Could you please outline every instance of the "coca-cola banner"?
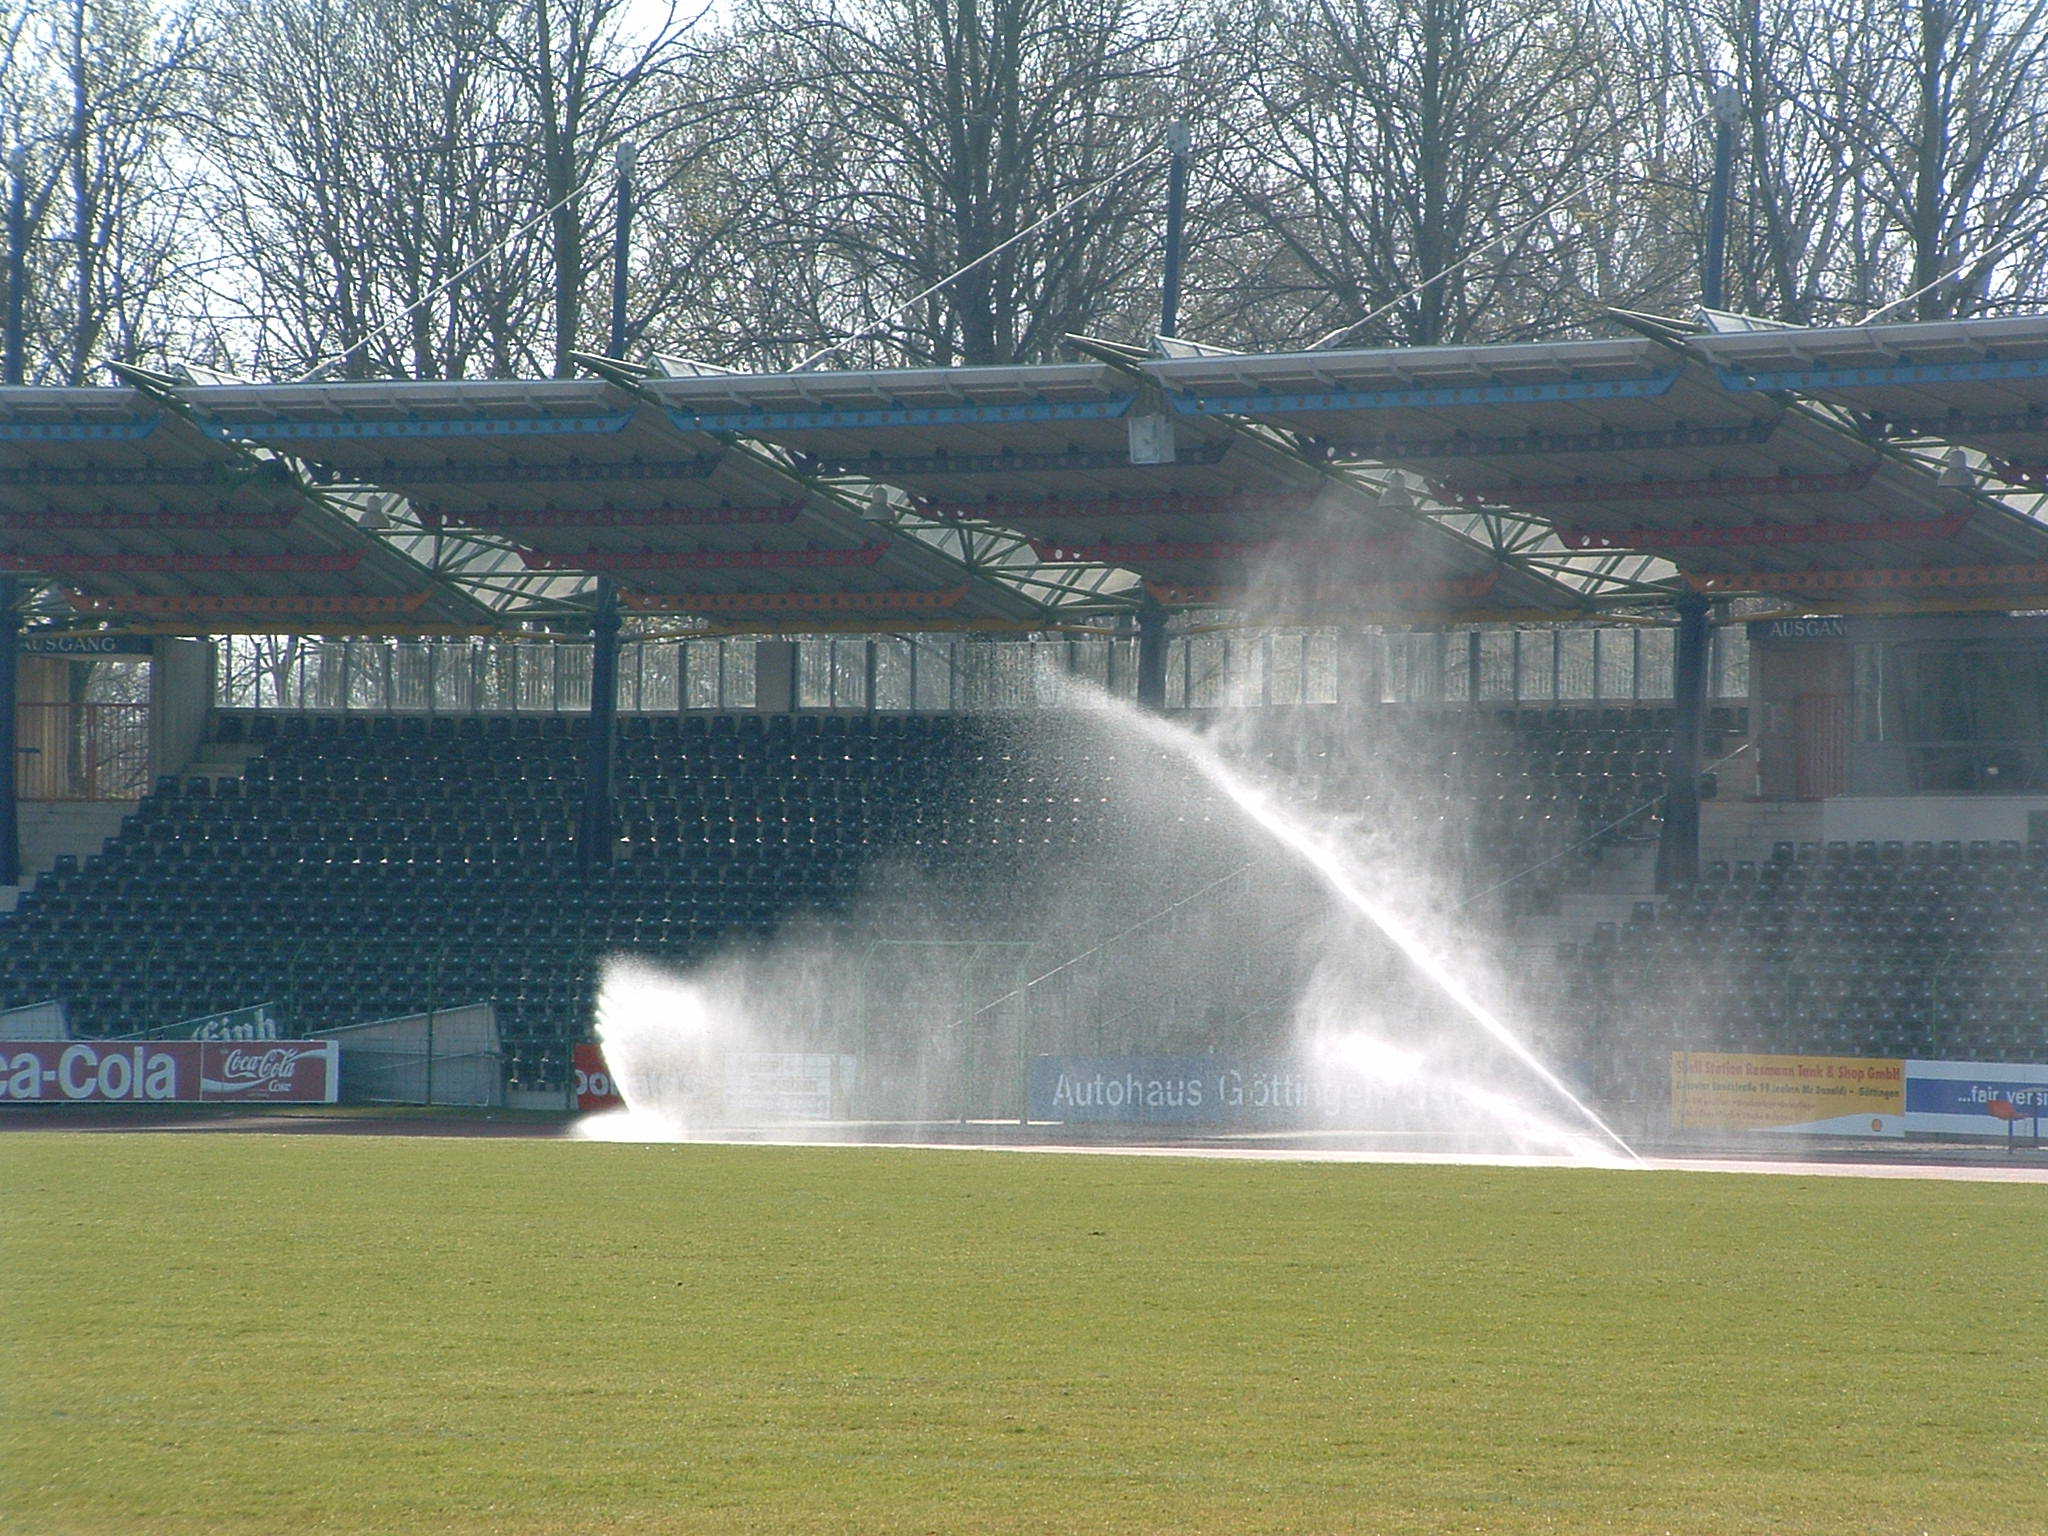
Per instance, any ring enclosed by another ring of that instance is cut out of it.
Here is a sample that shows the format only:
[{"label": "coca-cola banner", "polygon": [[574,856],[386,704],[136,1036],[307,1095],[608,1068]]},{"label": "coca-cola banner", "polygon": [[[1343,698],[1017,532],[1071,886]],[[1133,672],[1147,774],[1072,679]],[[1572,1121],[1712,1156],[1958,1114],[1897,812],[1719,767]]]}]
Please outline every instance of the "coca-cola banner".
[{"label": "coca-cola banner", "polygon": [[208,1101],[267,1102],[337,1102],[339,1082],[337,1042],[321,1041],[201,1042],[201,1098]]},{"label": "coca-cola banner", "polygon": [[333,1103],[338,1099],[338,1048],[333,1041],[271,1041],[247,1042],[19,1041],[0,1043],[0,1103],[170,1102]]}]

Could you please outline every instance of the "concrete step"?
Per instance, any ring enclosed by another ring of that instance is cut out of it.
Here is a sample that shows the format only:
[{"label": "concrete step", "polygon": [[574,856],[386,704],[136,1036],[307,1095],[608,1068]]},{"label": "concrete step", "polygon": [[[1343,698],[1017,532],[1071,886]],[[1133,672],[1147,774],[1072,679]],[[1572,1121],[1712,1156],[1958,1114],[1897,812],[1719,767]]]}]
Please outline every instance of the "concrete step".
[{"label": "concrete step", "polygon": [[119,829],[123,818],[136,807],[133,801],[102,802],[26,802],[19,807],[22,862],[22,884],[17,887],[0,887],[0,912],[12,911],[21,891],[31,887],[38,875],[52,867],[59,855],[70,854],[82,862],[98,854]]},{"label": "concrete step", "polygon": [[1656,849],[1654,843],[1617,845],[1603,850],[1598,861],[1586,867],[1572,883],[1559,892],[1555,910],[1524,917],[1515,924],[1514,941],[1548,956],[1562,943],[1583,942],[1600,922],[1626,923],[1637,903],[1655,899]]},{"label": "concrete step", "polygon": [[205,777],[215,781],[228,778],[239,778],[245,773],[250,760],[259,755],[262,749],[259,744],[240,742],[207,742],[201,746],[194,760],[184,771],[186,777]]},{"label": "concrete step", "polygon": [[1656,849],[1654,844],[1644,843],[1613,846],[1603,850],[1598,861],[1590,865],[1568,891],[1582,891],[1616,895],[1635,894],[1646,897],[1655,893]]},{"label": "concrete step", "polygon": [[1773,843],[1780,841],[1802,842],[1822,840],[1822,808],[1820,802],[1756,801],[1728,799],[1707,802],[1702,808],[1701,855],[1703,860],[1768,860]]}]

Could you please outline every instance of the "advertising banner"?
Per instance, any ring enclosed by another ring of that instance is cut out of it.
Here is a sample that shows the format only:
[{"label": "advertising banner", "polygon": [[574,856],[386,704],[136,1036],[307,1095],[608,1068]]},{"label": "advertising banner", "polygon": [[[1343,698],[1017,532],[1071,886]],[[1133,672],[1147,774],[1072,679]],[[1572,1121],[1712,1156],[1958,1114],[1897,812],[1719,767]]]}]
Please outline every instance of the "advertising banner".
[{"label": "advertising banner", "polygon": [[224,1041],[267,1041],[280,1039],[283,1033],[273,1004],[265,1003],[184,1021],[123,1038],[169,1040],[178,1039]]},{"label": "advertising banner", "polygon": [[[859,1074],[858,1057],[830,1053],[715,1051],[680,1062],[662,1063],[654,1092],[676,1105],[687,1105],[691,1113],[734,1124],[846,1119]],[[626,1107],[611,1076],[600,1043],[576,1044],[572,1054],[577,1109],[586,1113]]]},{"label": "advertising banner", "polygon": [[0,1011],[0,1041],[38,1041],[69,1040],[70,1033],[65,1006],[61,1001],[53,1000]]},{"label": "advertising banner", "polygon": [[578,1111],[587,1113],[625,1108],[623,1099],[615,1090],[606,1064],[601,1045],[594,1042],[577,1043],[572,1050],[575,1104]]},{"label": "advertising banner", "polygon": [[2010,1104],[2020,1121],[2020,1133],[2038,1135],[2047,1127],[2040,1122],[2048,1116],[2048,1064],[1994,1064],[1950,1061],[1910,1061],[1906,1063],[1906,1129],[1930,1134],[2005,1135],[2006,1123],[1991,1111],[1994,1104]]},{"label": "advertising banner", "polygon": [[730,1052],[724,1060],[725,1116],[734,1121],[828,1120],[846,1117],[848,1100],[856,1081],[857,1065],[854,1057],[820,1053]]},{"label": "advertising banner", "polygon": [[334,1042],[212,1042],[40,1041],[0,1044],[0,1103],[334,1103],[338,1097],[338,1055]]},{"label": "advertising banner", "polygon": [[1454,1124],[1472,1117],[1472,1108],[1422,1081],[1391,1087],[1290,1057],[1194,1055],[1186,1056],[1040,1056],[1032,1062],[1028,1086],[1028,1112],[1031,1119],[1078,1124],[1200,1125],[1257,1127],[1386,1128]]},{"label": "advertising banner", "polygon": [[1896,1136],[1905,1133],[1905,1064],[1904,1060],[1695,1052],[1676,1052],[1672,1058],[1672,1116],[1674,1129],[1749,1131]]}]

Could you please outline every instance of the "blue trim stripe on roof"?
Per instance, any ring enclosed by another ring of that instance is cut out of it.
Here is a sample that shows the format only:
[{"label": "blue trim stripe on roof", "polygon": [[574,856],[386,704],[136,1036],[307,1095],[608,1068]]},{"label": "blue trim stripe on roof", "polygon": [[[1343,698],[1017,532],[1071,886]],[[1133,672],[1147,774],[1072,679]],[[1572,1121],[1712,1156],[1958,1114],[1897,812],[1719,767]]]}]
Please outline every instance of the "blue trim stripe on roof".
[{"label": "blue trim stripe on roof", "polygon": [[0,442],[42,442],[131,441],[146,437],[154,431],[162,419],[161,415],[113,422],[0,422]]},{"label": "blue trim stripe on roof", "polygon": [[1874,367],[1818,366],[1804,369],[1757,372],[1730,367],[1716,368],[1722,385],[1732,390],[1775,391],[1932,383],[2013,380],[2048,376],[2048,357],[1935,364],[1903,364]]},{"label": "blue trim stripe on roof", "polygon": [[501,436],[550,436],[620,433],[631,420],[632,412],[580,416],[536,417],[385,419],[301,421],[284,418],[253,422],[207,422],[204,427],[211,436],[227,440],[269,441],[357,439],[459,438]]},{"label": "blue trim stripe on roof", "polygon": [[725,431],[824,430],[959,424],[987,424],[1116,419],[1126,415],[1135,402],[1135,395],[1096,401],[1067,402],[1039,401],[1021,403],[861,409],[833,408],[793,411],[750,410],[717,412],[692,412],[668,407],[667,414],[678,428],[689,431]]},{"label": "blue trim stripe on roof", "polygon": [[1294,394],[1260,393],[1230,395],[1176,394],[1171,397],[1177,412],[1192,415],[1235,414],[1253,416],[1273,413],[1366,410],[1579,400],[1659,397],[1670,391],[1681,374],[1672,373],[1607,380],[1569,380],[1538,384],[1499,384],[1429,388],[1346,390]]}]

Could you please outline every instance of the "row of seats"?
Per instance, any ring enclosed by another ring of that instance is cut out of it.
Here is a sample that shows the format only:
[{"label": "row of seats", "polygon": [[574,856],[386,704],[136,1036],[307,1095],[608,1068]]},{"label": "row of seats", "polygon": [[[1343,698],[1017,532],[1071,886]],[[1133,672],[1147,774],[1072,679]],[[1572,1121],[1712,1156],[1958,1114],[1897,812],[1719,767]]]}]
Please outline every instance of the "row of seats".
[{"label": "row of seats", "polygon": [[1993,842],[1778,844],[1767,861],[1707,864],[1697,885],[1637,905],[1627,922],[1597,925],[1586,942],[1561,945],[1560,970],[1569,980],[1570,1006],[1591,1015],[1609,1039],[1659,1047],[2038,1062],[2048,1051],[2048,1023],[2041,983],[2048,975],[2048,845]]},{"label": "row of seats", "polygon": [[[584,1035],[603,958],[636,951],[685,965],[802,923],[843,943],[967,938],[1080,946],[1226,873],[1246,857],[1240,826],[1195,784],[1133,813],[1129,797],[1163,782],[1158,755],[1082,716],[636,717],[622,722],[616,757],[616,834],[609,862],[587,870],[579,857],[585,722],[569,717],[337,717],[223,715],[217,735],[251,753],[239,778],[166,778],[97,859],[59,864],[0,927],[0,1006],[62,997],[80,1033],[119,1033],[269,1001],[301,1032],[483,999],[496,1002],[517,1082],[561,1082],[569,1044]],[[1653,832],[1665,722],[1620,711],[1480,711],[1392,708],[1367,715],[1270,715],[1245,759],[1351,823],[1384,830],[1413,863],[1481,890],[1521,873],[1495,901],[1537,902],[1604,843]],[[1287,994],[1278,961],[1247,953],[1238,987],[1282,1027]],[[1049,933],[1046,895],[1068,868],[1088,889],[1057,891],[1066,928]],[[1191,999],[1183,1011],[1212,1036],[1221,1025]],[[1214,931],[1226,943],[1242,925],[1224,920]]]}]

